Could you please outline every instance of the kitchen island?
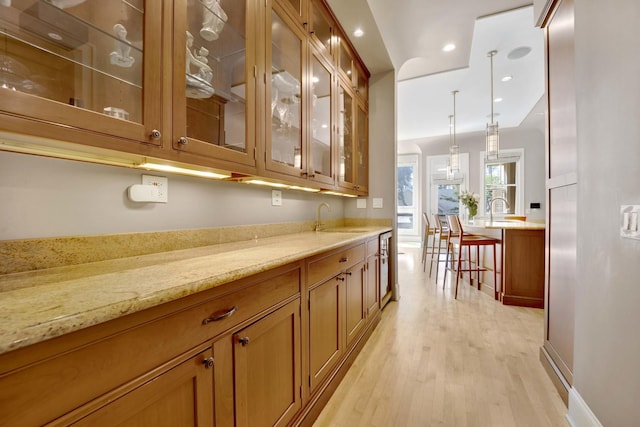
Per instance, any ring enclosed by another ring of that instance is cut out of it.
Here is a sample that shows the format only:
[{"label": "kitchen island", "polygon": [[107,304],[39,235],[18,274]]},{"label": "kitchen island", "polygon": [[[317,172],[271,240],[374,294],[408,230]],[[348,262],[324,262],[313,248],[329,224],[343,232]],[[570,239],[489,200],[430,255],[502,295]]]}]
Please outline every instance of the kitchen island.
[{"label": "kitchen island", "polygon": [[545,225],[541,223],[506,219],[492,221],[488,220],[477,219],[470,223],[463,223],[465,232],[484,235],[496,238],[500,240],[497,250],[497,285],[493,283],[493,254],[486,250],[481,258],[482,267],[489,270],[480,275],[479,289],[489,293],[506,305],[513,305],[540,308],[544,308],[544,276],[545,266],[544,262],[545,246]]}]

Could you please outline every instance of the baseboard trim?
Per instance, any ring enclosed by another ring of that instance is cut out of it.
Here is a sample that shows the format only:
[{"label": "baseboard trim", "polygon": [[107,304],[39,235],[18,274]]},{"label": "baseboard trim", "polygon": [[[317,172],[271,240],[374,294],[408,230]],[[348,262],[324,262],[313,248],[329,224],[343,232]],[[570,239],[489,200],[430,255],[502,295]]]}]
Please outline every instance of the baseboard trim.
[{"label": "baseboard trim", "polygon": [[571,388],[551,357],[543,345],[540,349],[539,359],[542,365],[558,392],[564,403],[568,406],[569,391]]},{"label": "baseboard trim", "polygon": [[567,420],[572,427],[603,427],[603,426],[574,387],[569,390],[569,400]]}]

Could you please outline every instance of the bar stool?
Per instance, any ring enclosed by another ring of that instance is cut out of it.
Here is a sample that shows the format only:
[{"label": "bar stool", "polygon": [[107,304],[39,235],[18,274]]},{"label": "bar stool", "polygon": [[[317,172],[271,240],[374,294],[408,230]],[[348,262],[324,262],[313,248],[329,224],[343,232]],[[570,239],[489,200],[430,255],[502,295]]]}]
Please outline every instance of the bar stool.
[{"label": "bar stool", "polygon": [[[429,276],[430,278],[433,268],[434,261],[436,264],[436,283],[438,278],[439,263],[442,262],[440,259],[442,248],[442,244],[444,241],[444,249],[448,251],[448,230],[445,229],[440,218],[436,213],[433,216],[435,226],[434,227],[434,235],[432,240],[431,257],[431,262]],[[436,252],[436,248],[435,247],[436,241],[438,242],[437,255]]]},{"label": "bar stool", "polygon": [[[493,262],[494,284],[495,288],[494,295],[497,290],[496,246],[500,241],[497,239],[485,236],[465,233],[461,223],[457,215],[447,215],[447,220],[449,227],[448,243],[450,247],[452,258],[451,270],[456,273],[455,299],[457,299],[458,285],[460,274],[465,272],[469,272],[469,282],[472,283],[472,272],[476,272],[478,284],[478,289],[480,289],[480,271],[488,271],[488,269],[481,267],[480,256],[480,246],[493,246]],[[468,269],[462,269],[462,255],[464,246],[467,248],[468,260]],[[471,252],[471,247],[475,247],[477,259],[475,269],[472,265]],[[455,246],[458,246],[458,258],[456,263],[455,254]],[[447,251],[447,264],[449,257],[449,248]],[[445,280],[446,282],[447,269],[445,269]]]},{"label": "bar stool", "polygon": [[435,231],[430,225],[427,214],[423,211],[423,219],[425,224],[423,240],[422,254],[423,272],[427,271],[426,270],[426,263],[428,251],[428,245],[429,237],[433,237],[435,235]]}]

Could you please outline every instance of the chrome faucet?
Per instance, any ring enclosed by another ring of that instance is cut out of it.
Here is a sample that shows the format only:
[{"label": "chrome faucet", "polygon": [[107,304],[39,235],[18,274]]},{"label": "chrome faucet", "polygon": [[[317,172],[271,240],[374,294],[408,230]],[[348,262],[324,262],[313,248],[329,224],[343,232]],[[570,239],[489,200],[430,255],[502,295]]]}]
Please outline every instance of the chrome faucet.
[{"label": "chrome faucet", "polygon": [[321,221],[321,209],[322,207],[326,207],[329,212],[331,211],[330,205],[326,203],[322,202],[318,207],[317,212],[317,219],[315,227],[315,231],[319,231],[321,230],[321,226],[323,225]]},{"label": "chrome faucet", "polygon": [[508,209],[509,208],[510,208],[509,202],[504,198],[500,197],[496,197],[496,198],[491,199],[489,203],[490,211],[490,222],[493,222],[493,203],[498,200],[501,200],[505,202]]}]

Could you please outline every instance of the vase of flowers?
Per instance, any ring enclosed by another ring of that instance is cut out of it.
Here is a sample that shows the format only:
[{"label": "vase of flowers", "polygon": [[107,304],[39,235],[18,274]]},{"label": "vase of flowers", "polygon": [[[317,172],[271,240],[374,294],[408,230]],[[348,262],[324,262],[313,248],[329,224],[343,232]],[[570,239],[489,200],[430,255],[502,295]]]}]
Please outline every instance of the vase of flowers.
[{"label": "vase of flowers", "polygon": [[460,193],[459,198],[463,205],[467,208],[469,217],[468,220],[472,221],[477,214],[478,204],[480,197],[479,195],[465,190]]}]

